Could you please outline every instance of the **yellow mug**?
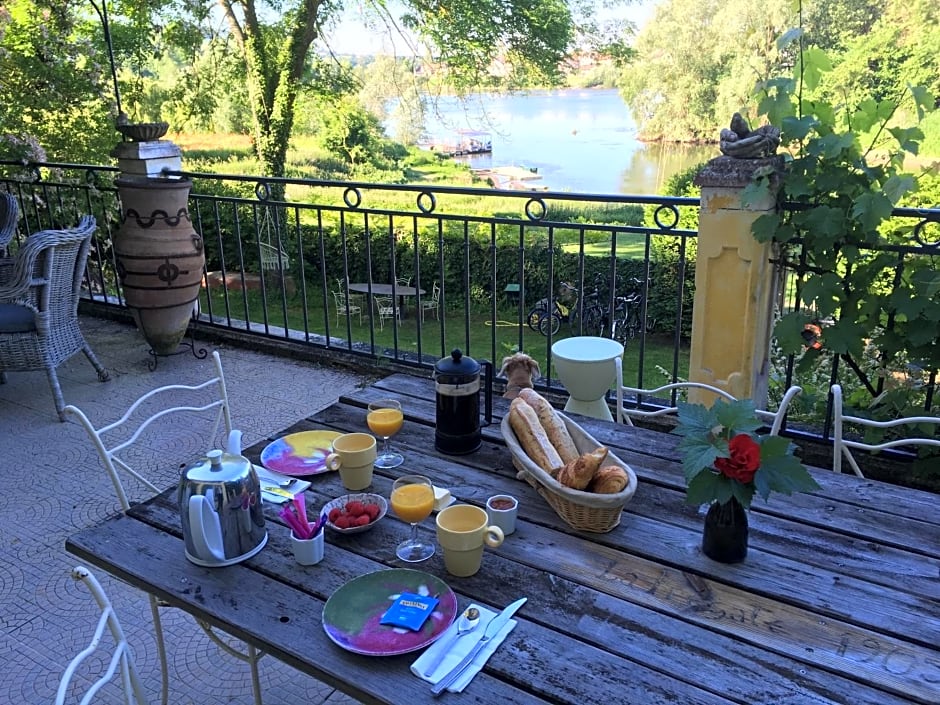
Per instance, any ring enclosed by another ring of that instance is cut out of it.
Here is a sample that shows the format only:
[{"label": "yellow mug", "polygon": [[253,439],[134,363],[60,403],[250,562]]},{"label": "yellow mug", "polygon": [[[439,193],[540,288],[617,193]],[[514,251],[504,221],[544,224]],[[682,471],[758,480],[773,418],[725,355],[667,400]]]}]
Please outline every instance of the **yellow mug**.
[{"label": "yellow mug", "polygon": [[437,532],[437,539],[443,550],[445,567],[450,574],[459,577],[467,577],[475,574],[481,567],[484,545],[494,548],[502,544],[504,537],[502,530],[497,526],[489,525],[487,513],[482,509],[473,505],[457,504],[446,508],[439,512],[436,518]]},{"label": "yellow mug", "polygon": [[367,488],[372,484],[373,470],[373,465],[377,455],[376,440],[371,434],[361,433],[350,433],[339,436],[332,441],[332,452],[326,457],[326,466],[331,470],[338,470],[343,484],[346,489],[353,491],[359,491]]}]

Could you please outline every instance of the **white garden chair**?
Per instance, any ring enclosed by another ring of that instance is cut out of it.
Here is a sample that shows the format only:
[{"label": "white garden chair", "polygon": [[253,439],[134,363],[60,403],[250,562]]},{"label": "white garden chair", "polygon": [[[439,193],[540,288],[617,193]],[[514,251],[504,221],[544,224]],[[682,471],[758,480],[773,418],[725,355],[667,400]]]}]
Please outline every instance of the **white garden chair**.
[{"label": "white garden chair", "polygon": [[[671,399],[674,391],[685,392],[691,389],[704,390],[728,401],[736,401],[736,397],[724,390],[707,384],[694,382],[678,382],[647,389],[623,385],[622,360],[616,366],[617,392],[616,396],[617,412],[617,422],[633,425],[631,417],[648,418],[676,414],[679,407],[667,405],[648,409],[630,407],[627,403],[628,394],[638,400],[644,397],[660,399],[666,398]],[[780,432],[791,402],[802,391],[801,387],[794,385],[787,390],[776,412],[758,409],[754,414],[771,425],[771,435],[776,435]]]},{"label": "white garden chair", "polygon": [[[102,587],[93,574],[86,567],[78,566],[71,570],[71,578],[83,583],[93,597],[101,611],[97,626],[89,645],[72,659],[60,680],[54,705],[64,705],[72,689],[72,681],[84,661],[101,648],[106,629],[110,632],[110,638],[113,643],[113,652],[105,673],[93,682],[80,701],[80,705],[88,705],[101,688],[113,680],[116,672],[120,670],[120,680],[126,705],[146,705],[147,701],[128,642],[112,605]],[[83,672],[80,677],[87,677]]]},{"label": "white garden chair", "polygon": [[[223,426],[227,438],[232,430],[231,414],[219,352],[215,351],[211,354],[215,370],[214,377],[197,384],[173,384],[154,389],[139,397],[117,421],[96,427],[82,410],[72,405],[66,406],[64,412],[75,417],[89,435],[110,478],[123,512],[132,506],[123,481],[132,479],[152,493],[163,491],[141,471],[132,466],[140,464],[141,446],[135,444],[151,425],[171,415],[197,417],[212,422],[210,433],[205,436],[204,451],[220,447],[219,429]],[[262,705],[258,662],[264,654],[249,644],[244,652],[234,648],[215,633],[208,623],[198,622],[205,632],[223,651],[249,664],[255,705]],[[159,608],[168,606],[149,594],[162,680],[162,705],[168,705],[168,667],[165,642]]]},{"label": "white garden chair", "polygon": [[[833,459],[833,470],[841,474],[843,458],[847,460],[852,470],[859,477],[863,479],[864,475],[851,450],[861,450],[872,452],[901,447],[922,445],[940,448],[940,438],[936,435],[940,430],[940,417],[919,416],[880,421],[845,414],[842,387],[838,384],[833,384],[831,388],[834,418],[833,429],[834,438]],[[867,442],[863,440],[865,429],[894,429],[906,426],[919,435],[874,442]],[[846,437],[846,425],[858,427],[861,431],[858,437]],[[933,427],[934,435],[925,435],[924,428]]]}]

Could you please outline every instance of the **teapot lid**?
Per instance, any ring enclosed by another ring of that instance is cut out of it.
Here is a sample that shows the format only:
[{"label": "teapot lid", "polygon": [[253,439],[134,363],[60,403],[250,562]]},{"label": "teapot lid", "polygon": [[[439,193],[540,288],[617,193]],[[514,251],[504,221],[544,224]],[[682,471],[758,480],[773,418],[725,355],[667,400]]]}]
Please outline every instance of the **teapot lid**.
[{"label": "teapot lid", "polygon": [[241,479],[251,472],[253,466],[244,456],[231,454],[216,449],[208,452],[205,458],[196,461],[191,465],[183,469],[182,474],[185,479],[198,482],[211,483],[228,482]]},{"label": "teapot lid", "polygon": [[449,357],[444,357],[436,364],[435,369],[438,374],[463,375],[475,375],[479,373],[481,366],[477,361],[468,356],[464,356],[459,348],[455,348]]}]

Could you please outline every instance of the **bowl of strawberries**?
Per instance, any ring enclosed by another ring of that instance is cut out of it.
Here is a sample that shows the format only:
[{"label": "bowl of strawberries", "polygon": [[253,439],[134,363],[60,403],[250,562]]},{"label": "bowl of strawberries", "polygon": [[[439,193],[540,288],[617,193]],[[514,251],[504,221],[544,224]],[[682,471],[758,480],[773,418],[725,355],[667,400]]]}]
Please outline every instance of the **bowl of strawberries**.
[{"label": "bowl of strawberries", "polygon": [[350,534],[359,533],[372,528],[387,512],[388,507],[387,500],[379,494],[367,493],[352,493],[334,499],[324,505],[323,511],[327,516],[327,527],[341,534]]}]

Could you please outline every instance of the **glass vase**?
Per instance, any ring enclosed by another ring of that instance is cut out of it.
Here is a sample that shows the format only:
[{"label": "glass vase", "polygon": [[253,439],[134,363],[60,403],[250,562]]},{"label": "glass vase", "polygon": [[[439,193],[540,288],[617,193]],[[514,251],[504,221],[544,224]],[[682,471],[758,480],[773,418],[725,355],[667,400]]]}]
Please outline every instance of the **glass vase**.
[{"label": "glass vase", "polygon": [[715,502],[710,507],[705,518],[702,542],[702,549],[706,556],[716,561],[727,563],[735,563],[743,561],[747,555],[748,533],[748,521],[746,509],[733,497],[726,503]]}]

